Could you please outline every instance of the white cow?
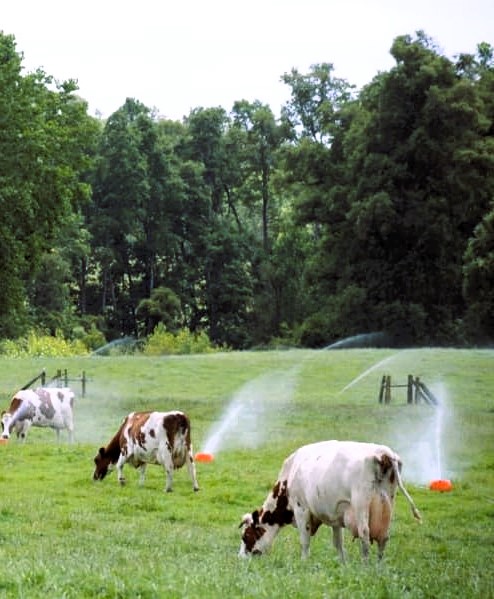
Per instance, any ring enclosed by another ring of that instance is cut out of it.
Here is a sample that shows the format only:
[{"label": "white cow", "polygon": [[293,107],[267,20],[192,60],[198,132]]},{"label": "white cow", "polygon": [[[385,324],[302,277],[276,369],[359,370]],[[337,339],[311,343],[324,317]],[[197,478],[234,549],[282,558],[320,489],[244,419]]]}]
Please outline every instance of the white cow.
[{"label": "white cow", "polygon": [[370,544],[376,541],[378,546],[378,559],[382,558],[388,538],[396,490],[398,486],[409,503],[415,517],[420,521],[421,517],[412,500],[403,485],[400,473],[402,465],[399,456],[387,446],[369,443],[331,440],[307,445],[298,449],[285,460],[274,487],[266,499],[261,509],[245,515],[240,525],[243,529],[239,555],[264,554],[271,546],[280,528],[292,523],[299,531],[303,559],[309,555],[310,537],[315,534],[321,524],[329,525],[333,531],[333,543],[342,561],[345,561],[341,529],[348,528],[354,538],[360,538],[362,557],[367,560]]},{"label": "white cow", "polygon": [[67,428],[70,442],[72,442],[74,428],[73,415],[74,393],[69,387],[57,388],[45,387],[47,388],[27,389],[18,391],[13,397],[7,410],[2,412],[1,421],[3,430],[1,438],[8,439],[14,430],[17,437],[25,440],[28,431],[31,426],[54,428],[57,434],[57,440],[60,436],[60,430]]},{"label": "white cow", "polygon": [[166,492],[172,491],[172,471],[186,465],[193,484],[194,492],[199,490],[197,479],[190,434],[190,421],[186,414],[178,411],[164,412],[133,412],[126,416],[118,431],[107,446],[100,448],[94,460],[96,467],[93,474],[93,480],[102,480],[116,464],[119,484],[125,484],[123,472],[124,465],[128,462],[140,470],[140,484],[144,484],[146,467],[148,463],[162,465],[166,473]]}]

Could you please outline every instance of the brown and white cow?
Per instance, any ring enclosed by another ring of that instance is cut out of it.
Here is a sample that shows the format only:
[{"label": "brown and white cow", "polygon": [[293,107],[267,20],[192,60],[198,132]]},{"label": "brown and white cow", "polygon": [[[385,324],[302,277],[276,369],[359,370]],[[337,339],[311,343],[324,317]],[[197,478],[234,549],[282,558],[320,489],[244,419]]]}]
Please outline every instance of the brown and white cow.
[{"label": "brown and white cow", "polygon": [[362,557],[367,560],[370,544],[376,541],[378,548],[378,559],[382,558],[388,538],[396,490],[398,486],[409,503],[415,517],[420,521],[421,517],[412,500],[403,485],[400,473],[402,464],[399,456],[387,446],[369,443],[331,440],[307,445],[298,449],[285,460],[275,485],[260,509],[244,516],[241,525],[243,529],[239,555],[264,554],[271,546],[279,530],[287,524],[293,524],[299,531],[303,559],[309,555],[310,537],[315,534],[321,524],[329,525],[333,531],[333,543],[342,561],[345,561],[342,529],[346,527],[355,538],[360,538]]},{"label": "brown and white cow", "polygon": [[17,437],[25,440],[28,431],[31,426],[54,428],[57,434],[57,440],[60,436],[60,430],[67,429],[70,443],[73,441],[74,422],[73,417],[74,393],[69,387],[57,388],[47,387],[43,388],[19,390],[13,397],[7,410],[1,414],[2,438],[8,439],[14,430]]},{"label": "brown and white cow", "polygon": [[107,446],[100,448],[94,460],[96,467],[93,474],[93,480],[101,480],[116,466],[119,484],[125,484],[125,479],[123,473],[123,467],[128,462],[140,471],[140,484],[144,483],[147,464],[162,464],[166,474],[166,480],[165,491],[172,492],[172,478],[173,470],[181,467],[186,464],[192,481],[194,491],[199,491],[191,441],[190,421],[187,415],[179,411],[161,412],[154,411],[150,412],[133,412],[126,416],[118,431]]}]

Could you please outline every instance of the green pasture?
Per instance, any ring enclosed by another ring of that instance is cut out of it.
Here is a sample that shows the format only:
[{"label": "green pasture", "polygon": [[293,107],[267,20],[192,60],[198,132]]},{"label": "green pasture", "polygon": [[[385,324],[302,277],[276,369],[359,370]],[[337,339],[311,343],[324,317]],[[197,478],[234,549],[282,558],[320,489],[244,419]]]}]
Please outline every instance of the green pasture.
[{"label": "green pasture", "polygon": [[[65,433],[58,445],[53,431],[32,428],[24,445],[14,439],[0,447],[0,598],[233,598],[314,598],[494,597],[494,350],[430,349],[412,350],[367,350],[238,352],[182,357],[97,357],[50,359],[0,359],[0,407],[5,408],[11,395],[44,368],[49,377],[64,368],[74,380],[84,371],[88,379],[86,396],[81,398],[79,382],[71,383],[77,394],[75,444],[67,445]],[[382,442],[391,445],[404,459],[404,481],[423,517],[422,525],[415,522],[403,497],[398,493],[390,540],[382,564],[376,564],[374,547],[368,565],[361,563],[358,543],[345,536],[348,564],[340,564],[331,543],[330,529],[322,527],[312,541],[310,559],[301,562],[297,531],[291,527],[281,531],[269,555],[242,561],[237,556],[240,540],[238,525],[243,514],[260,506],[274,482],[284,458],[301,444],[332,438]],[[98,448],[109,441],[126,412],[144,409],[182,409],[191,416],[194,451],[203,449],[213,428],[219,426],[233,405],[238,408],[228,427],[230,434],[220,435],[213,464],[197,464],[200,493],[194,493],[185,468],[175,473],[173,493],[164,494],[164,475],[160,467],[149,466],[145,486],[139,488],[137,471],[126,467],[127,486],[119,487],[114,473],[98,484],[92,481],[93,458]],[[406,389],[395,388],[389,406],[377,403],[382,375],[391,374],[393,383],[405,383],[408,373],[418,377],[441,395],[443,418],[438,422],[436,409],[426,404],[406,405]],[[455,488],[448,494],[428,490],[428,469],[439,447],[443,476],[451,479]]]}]

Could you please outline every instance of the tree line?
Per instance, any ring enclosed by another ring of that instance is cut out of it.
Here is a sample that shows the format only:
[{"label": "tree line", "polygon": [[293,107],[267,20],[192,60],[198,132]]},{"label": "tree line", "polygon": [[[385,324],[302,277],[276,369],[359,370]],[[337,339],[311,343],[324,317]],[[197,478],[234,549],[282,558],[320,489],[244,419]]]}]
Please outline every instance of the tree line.
[{"label": "tree line", "polygon": [[205,332],[213,343],[239,349],[279,343],[317,347],[360,333],[383,332],[387,344],[488,344],[494,337],[494,60],[492,46],[482,41],[474,53],[446,58],[424,32],[396,37],[390,49],[395,65],[358,91],[346,80],[335,77],[332,63],[314,64],[306,74],[293,69],[281,77],[291,94],[278,116],[263,102],[238,100],[228,113],[223,107],[196,107],[181,122],[164,119],[136,99],[129,99],[106,120],[91,117],[74,81],[58,82],[41,70],[24,75],[14,36],[0,33],[0,243],[0,338],[13,339],[35,329],[72,338],[98,331],[108,341],[129,335],[144,339],[159,325],[169,331]]}]

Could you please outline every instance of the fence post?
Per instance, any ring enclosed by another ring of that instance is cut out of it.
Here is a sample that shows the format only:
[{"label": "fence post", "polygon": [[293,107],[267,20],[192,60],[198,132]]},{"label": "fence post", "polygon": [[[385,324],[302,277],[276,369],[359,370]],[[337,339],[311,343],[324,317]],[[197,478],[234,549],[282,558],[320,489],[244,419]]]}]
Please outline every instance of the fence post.
[{"label": "fence post", "polygon": [[385,386],[386,382],[386,377],[384,374],[382,377],[379,394],[379,403],[381,404],[383,403]]},{"label": "fence post", "polygon": [[68,387],[68,376],[67,369],[64,369],[64,386],[67,387]]},{"label": "fence post", "polygon": [[420,378],[418,377],[416,377],[414,381],[415,386],[414,401],[415,404],[419,403],[420,399],[421,390],[420,389]]},{"label": "fence post", "polygon": [[82,371],[81,379],[82,385],[82,397],[85,397],[86,389],[86,378],[85,371]]},{"label": "fence post", "polygon": [[413,402],[413,377],[412,375],[408,375],[407,390],[407,404],[412,404]]},{"label": "fence post", "polygon": [[385,404],[389,404],[391,400],[391,377],[389,374],[386,378],[385,400]]}]

